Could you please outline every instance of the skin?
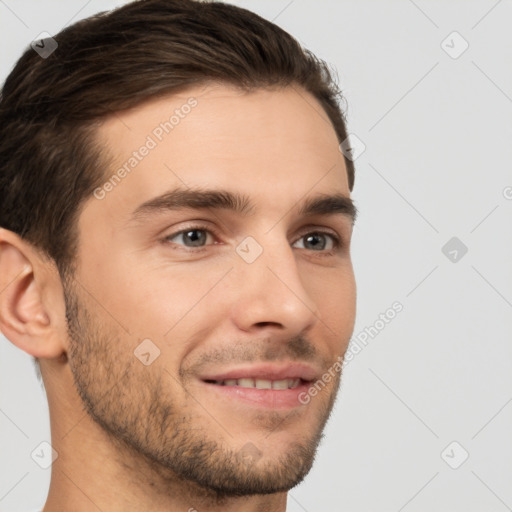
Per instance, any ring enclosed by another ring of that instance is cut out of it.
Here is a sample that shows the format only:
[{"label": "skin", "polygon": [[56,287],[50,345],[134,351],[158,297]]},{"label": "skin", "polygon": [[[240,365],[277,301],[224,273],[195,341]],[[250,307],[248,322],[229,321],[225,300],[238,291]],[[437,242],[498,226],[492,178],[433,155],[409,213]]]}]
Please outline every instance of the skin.
[{"label": "skin", "polygon": [[[199,377],[242,365],[306,363],[320,378],[346,350],[354,326],[356,290],[349,248],[353,221],[347,214],[300,215],[299,207],[307,198],[336,193],[350,197],[346,169],[332,125],[315,98],[297,87],[246,92],[218,83],[153,100],[105,120],[98,129],[98,139],[108,150],[113,162],[105,174],[107,180],[172,112],[194,97],[198,103],[102,200],[92,196],[84,202],[78,221],[79,243],[74,276],[63,283],[54,264],[13,233],[0,228],[0,328],[7,338],[27,353],[39,357],[50,410],[52,445],[59,457],[53,462],[50,492],[43,512],[104,510],[115,511],[285,511],[286,492],[306,476],[339,388],[339,371],[308,404],[282,408],[228,398]],[[167,210],[131,217],[139,205],[176,187],[187,189],[223,189],[245,195],[253,205],[250,215],[215,208]],[[255,262],[247,263],[235,249],[249,235],[263,250]],[[133,354],[142,341],[149,339],[160,355],[146,366]],[[212,233],[194,232],[205,244],[191,247],[191,239],[178,233],[198,225]],[[342,247],[333,248],[330,234],[342,238]],[[309,233],[327,232],[312,244]]]}]

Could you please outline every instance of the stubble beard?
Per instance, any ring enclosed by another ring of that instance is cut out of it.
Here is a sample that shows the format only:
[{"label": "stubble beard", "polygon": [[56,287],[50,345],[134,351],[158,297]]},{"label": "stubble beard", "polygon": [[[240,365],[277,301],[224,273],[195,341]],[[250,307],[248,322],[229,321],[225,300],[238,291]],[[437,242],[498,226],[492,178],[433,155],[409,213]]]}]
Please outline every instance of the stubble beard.
[{"label": "stubble beard", "polygon": [[76,389],[88,414],[103,430],[120,453],[125,466],[132,467],[141,482],[145,479],[154,482],[154,475],[158,476],[163,488],[173,493],[178,488],[219,502],[227,498],[284,492],[299,484],[311,469],[324,427],[331,413],[339,388],[340,374],[333,386],[329,398],[319,413],[315,429],[307,438],[292,444],[285,454],[273,459],[263,456],[258,459],[251,450],[234,449],[228,445],[229,435],[222,439],[215,439],[200,423],[205,419],[178,406],[173,401],[169,384],[178,381],[165,370],[143,366],[134,356],[132,346],[121,342],[122,329],[100,325],[95,316],[78,296],[76,289],[68,283],[64,285],[69,342],[68,358]]}]

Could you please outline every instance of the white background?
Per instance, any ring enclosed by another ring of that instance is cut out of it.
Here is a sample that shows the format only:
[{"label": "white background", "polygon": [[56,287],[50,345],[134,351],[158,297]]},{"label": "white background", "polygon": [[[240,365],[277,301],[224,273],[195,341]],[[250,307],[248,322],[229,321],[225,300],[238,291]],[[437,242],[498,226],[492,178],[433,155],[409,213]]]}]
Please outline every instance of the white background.
[{"label": "white background", "polygon": [[[356,183],[353,196],[360,211],[353,238],[353,258],[358,286],[358,310],[354,337],[373,324],[397,300],[404,309],[372,338],[345,368],[342,389],[314,467],[305,482],[290,492],[288,511],[415,512],[500,512],[512,509],[512,339],[512,199],[512,143],[512,1],[324,1],[289,0],[269,2],[254,0],[234,2],[274,21],[335,68],[348,103],[348,127],[367,148],[356,161]],[[39,511],[45,501],[51,472],[38,467],[29,455],[42,440],[51,441],[46,401],[29,357],[1,338],[0,345],[0,512]],[[24,48],[43,31],[55,34],[67,23],[117,5],[104,0],[47,1],[0,0],[0,75],[3,80]],[[469,249],[453,263],[440,249],[455,236]],[[470,457],[455,470],[447,464],[457,465],[466,451]],[[456,59],[466,43],[470,46]]]}]

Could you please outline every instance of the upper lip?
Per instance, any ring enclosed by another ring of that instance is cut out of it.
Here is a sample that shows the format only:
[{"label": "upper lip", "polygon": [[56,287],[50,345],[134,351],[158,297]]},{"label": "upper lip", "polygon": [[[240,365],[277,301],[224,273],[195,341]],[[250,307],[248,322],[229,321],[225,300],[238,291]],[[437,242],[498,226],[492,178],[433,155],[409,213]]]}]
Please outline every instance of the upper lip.
[{"label": "upper lip", "polygon": [[201,376],[201,380],[223,381],[230,379],[239,380],[237,379],[248,378],[270,380],[300,379],[307,381],[314,380],[319,373],[313,366],[303,363],[290,363],[281,365],[271,364],[265,364],[242,366],[221,371],[209,373]]}]

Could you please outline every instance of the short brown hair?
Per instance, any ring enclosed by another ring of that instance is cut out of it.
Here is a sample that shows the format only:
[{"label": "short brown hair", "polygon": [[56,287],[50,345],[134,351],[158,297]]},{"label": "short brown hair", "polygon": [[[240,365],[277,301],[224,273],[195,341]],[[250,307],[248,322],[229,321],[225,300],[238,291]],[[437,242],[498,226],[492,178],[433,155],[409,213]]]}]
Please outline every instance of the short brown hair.
[{"label": "short brown hair", "polygon": [[[297,85],[309,92],[320,102],[335,129],[339,143],[346,139],[345,115],[340,105],[342,95],[327,64],[302,47],[293,37],[276,25],[245,9],[220,2],[203,2],[195,0],[139,0],[109,12],[103,12],[76,23],[54,36],[59,48],[43,59],[31,48],[26,50],[4,83],[0,99],[0,226],[15,232],[53,259],[62,275],[72,269],[78,238],[76,223],[83,203],[101,182],[107,169],[101,146],[94,138],[95,128],[101,119],[155,97],[214,81],[234,85],[247,90],[260,87],[281,87]],[[350,191],[354,183],[354,164],[345,157]]]}]

